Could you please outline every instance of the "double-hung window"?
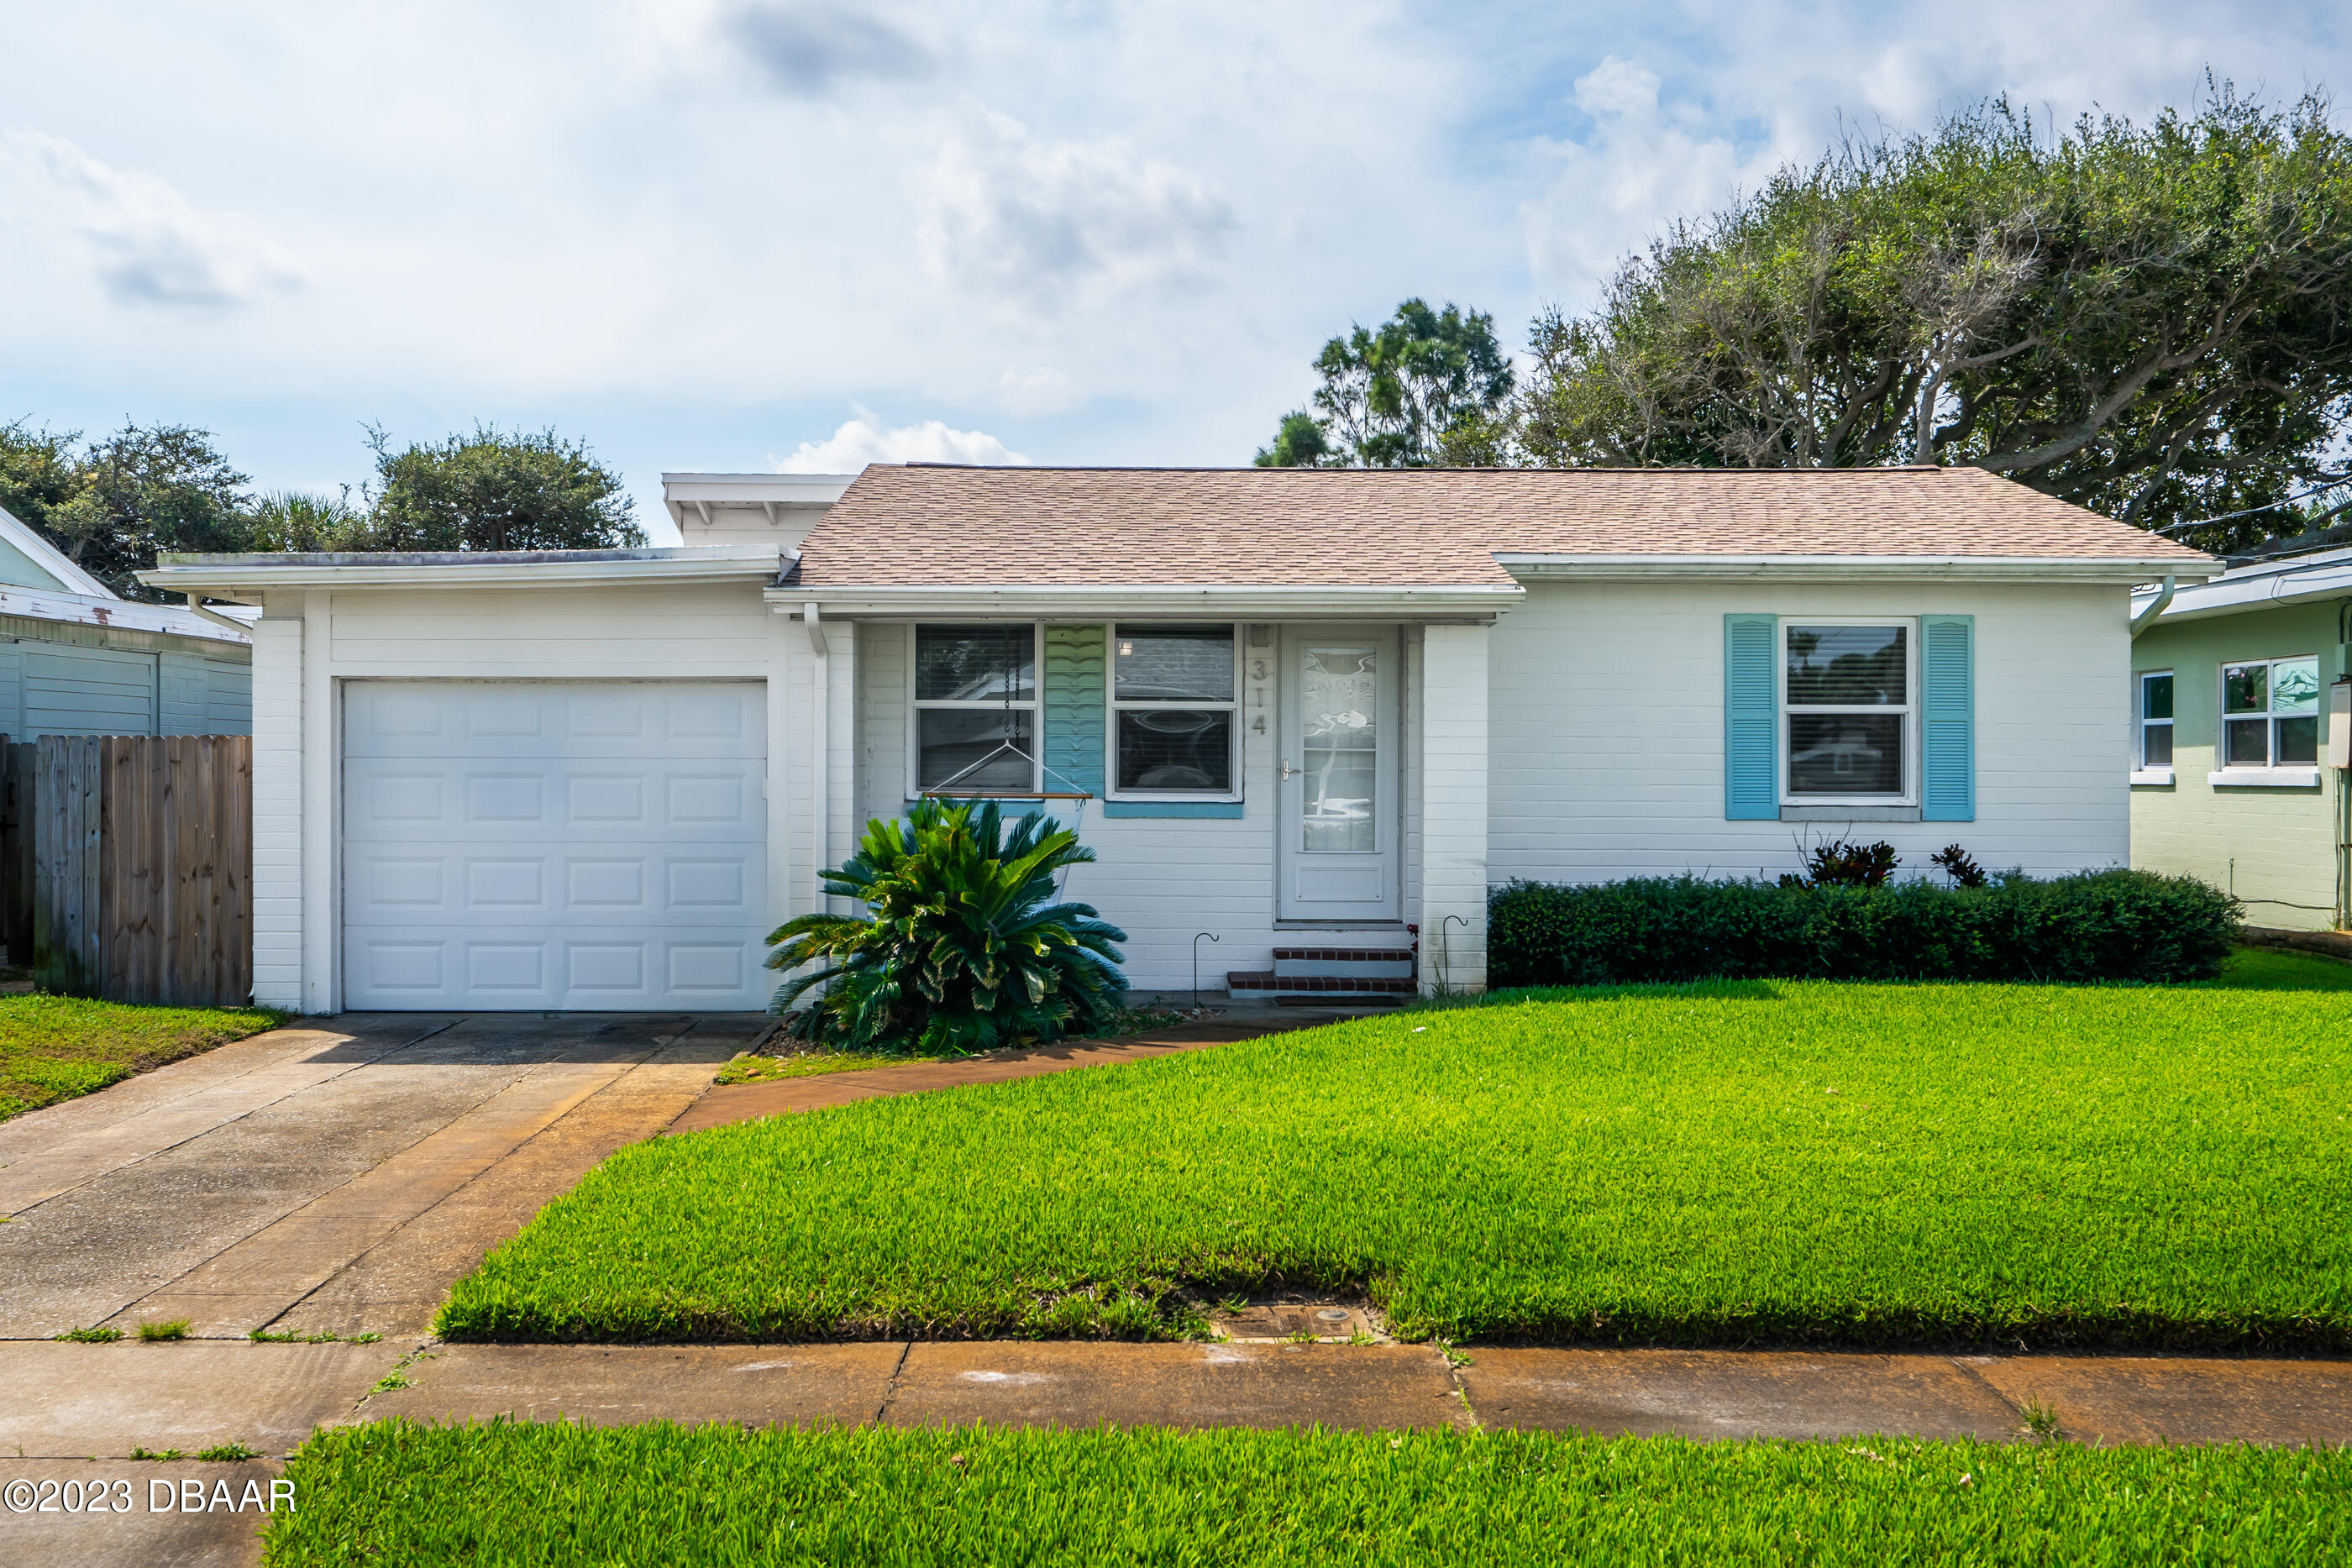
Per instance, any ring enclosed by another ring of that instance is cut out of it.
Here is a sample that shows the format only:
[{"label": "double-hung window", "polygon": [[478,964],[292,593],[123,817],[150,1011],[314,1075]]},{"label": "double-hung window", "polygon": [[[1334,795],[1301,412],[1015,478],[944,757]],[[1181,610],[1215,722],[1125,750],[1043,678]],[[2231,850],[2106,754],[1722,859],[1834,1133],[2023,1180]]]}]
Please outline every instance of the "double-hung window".
[{"label": "double-hung window", "polygon": [[2317,761],[2319,693],[2318,662],[2315,656],[2226,664],[2221,671],[2221,755],[2223,768],[2248,768],[2315,767]]},{"label": "double-hung window", "polygon": [[2136,724],[2137,733],[2136,772],[2168,775],[2173,767],[2174,677],[2172,671],[2144,672],[2136,677]]},{"label": "double-hung window", "polygon": [[952,795],[1032,794],[1039,790],[1037,699],[1038,630],[1033,623],[918,626],[914,629],[913,781],[917,791]]},{"label": "double-hung window", "polygon": [[1782,798],[1787,804],[1910,804],[1916,800],[1914,623],[1907,621],[1782,621],[1782,695],[1786,767]]},{"label": "double-hung window", "polygon": [[1238,776],[1235,626],[1229,624],[1181,625],[1112,625],[1111,729],[1112,794],[1117,799],[1238,800]]}]

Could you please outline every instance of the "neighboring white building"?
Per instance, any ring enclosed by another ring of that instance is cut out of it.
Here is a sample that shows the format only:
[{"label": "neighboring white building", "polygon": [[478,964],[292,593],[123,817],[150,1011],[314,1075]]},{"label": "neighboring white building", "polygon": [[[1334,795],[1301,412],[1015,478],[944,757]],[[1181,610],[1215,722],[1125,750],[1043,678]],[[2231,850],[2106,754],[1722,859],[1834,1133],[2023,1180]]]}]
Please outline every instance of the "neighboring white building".
[{"label": "neighboring white building", "polygon": [[169,606],[122,600],[11,513],[0,508],[0,735],[22,743],[46,736],[245,734],[250,730],[250,653],[248,634],[235,618]]},{"label": "neighboring white building", "polygon": [[1066,888],[1129,933],[1128,975],[1139,989],[1188,989],[1194,961],[1262,988],[1483,986],[1487,890],[1513,877],[1589,882],[1639,874],[1769,875],[1796,867],[1804,841],[1853,834],[1892,841],[1910,868],[1954,841],[1988,866],[2048,873],[2127,862],[2128,591],[2154,576],[2208,577],[2210,559],[1970,468],[1822,471],[1123,470],[874,466],[859,476],[665,476],[684,549],[516,554],[173,558],[148,581],[256,605],[256,998],[320,1014],[346,1008],[695,1009],[764,1006],[766,934],[817,904],[819,872],[848,855],[864,823],[926,794],[1003,796],[1071,821],[1097,856]]}]

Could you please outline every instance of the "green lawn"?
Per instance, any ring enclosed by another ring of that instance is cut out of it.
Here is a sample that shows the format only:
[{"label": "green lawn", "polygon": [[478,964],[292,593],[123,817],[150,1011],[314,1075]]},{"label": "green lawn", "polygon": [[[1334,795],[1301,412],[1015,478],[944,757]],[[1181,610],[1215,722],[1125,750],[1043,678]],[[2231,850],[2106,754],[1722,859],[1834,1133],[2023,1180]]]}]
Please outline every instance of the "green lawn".
[{"label": "green lawn", "polygon": [[1834,1444],[1295,1431],[760,1429],[503,1425],[434,1428],[392,1423],[320,1431],[289,1463],[298,1510],[273,1518],[266,1561],[275,1568],[368,1563],[426,1565],[971,1563],[1394,1564],[1881,1564],[1885,1563],[2321,1565],[2352,1554],[2352,1454],[2242,1448],[2105,1449],[1872,1439]]},{"label": "green lawn", "polygon": [[131,1006],[74,998],[26,994],[0,998],[0,1121],[53,1102],[99,1090],[130,1076],[278,1025],[288,1015],[263,1009],[221,1009]]},{"label": "green lawn", "polygon": [[1474,1007],[1413,1011],[1108,1069],[858,1104],[650,1142],[619,1152],[458,1284],[440,1320],[451,1337],[655,1338],[1197,1333],[1202,1320],[1177,1286],[1219,1294],[1275,1281],[1367,1291],[1404,1334],[1592,1342],[1952,1343],[2340,1351],[2352,1347],[2352,1049],[2342,966],[2297,955],[2250,953],[2221,981],[2185,988],[1760,983],[1529,994]]}]

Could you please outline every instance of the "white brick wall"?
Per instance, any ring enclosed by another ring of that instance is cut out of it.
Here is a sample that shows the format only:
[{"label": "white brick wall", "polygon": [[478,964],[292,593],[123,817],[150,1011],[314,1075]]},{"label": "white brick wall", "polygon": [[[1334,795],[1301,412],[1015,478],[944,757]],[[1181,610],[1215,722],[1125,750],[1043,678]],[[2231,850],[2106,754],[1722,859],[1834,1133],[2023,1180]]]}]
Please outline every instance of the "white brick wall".
[{"label": "white brick wall", "polygon": [[257,1003],[296,1010],[302,1007],[301,768],[303,623],[298,612],[265,615],[253,631],[254,996]]},{"label": "white brick wall", "polygon": [[1421,874],[1422,980],[1424,991],[1442,984],[1454,990],[1483,990],[1486,967],[1486,909],[1489,873],[1489,736],[1490,652],[1497,639],[1486,626],[1433,625],[1424,631],[1422,655]]},{"label": "white brick wall", "polygon": [[1844,836],[1843,822],[1726,821],[1723,813],[1723,616],[1728,612],[1908,616],[1958,612],[1976,617],[1976,821],[1855,823],[1852,836],[1893,842],[1909,873],[1942,846],[1958,841],[1990,870],[2021,866],[2038,876],[2128,862],[2129,804],[2125,779],[2130,649],[2124,588],[1899,582],[1830,584],[1609,581],[1530,584],[1527,601],[1497,622],[1492,645],[1492,878],[1585,883],[1643,875],[1773,876],[1797,868],[1800,841]]}]

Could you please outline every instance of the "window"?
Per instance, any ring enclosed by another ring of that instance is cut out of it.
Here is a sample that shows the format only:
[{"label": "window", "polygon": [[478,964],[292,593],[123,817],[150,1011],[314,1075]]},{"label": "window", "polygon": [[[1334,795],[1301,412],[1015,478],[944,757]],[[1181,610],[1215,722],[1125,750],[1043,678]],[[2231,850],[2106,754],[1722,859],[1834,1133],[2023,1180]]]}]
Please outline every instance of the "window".
[{"label": "window", "polygon": [[1111,627],[1113,791],[1114,795],[1228,800],[1239,798],[1235,770],[1236,672],[1235,628],[1229,624],[1205,625],[1133,625]]},{"label": "window", "polygon": [[2137,769],[2146,772],[2168,772],[2173,767],[2174,676],[2170,671],[2143,673],[2137,679]]},{"label": "window", "polygon": [[1787,762],[1784,799],[1790,803],[1909,803],[1912,791],[1913,641],[1910,622],[1783,622],[1783,716]]},{"label": "window", "polygon": [[919,625],[914,631],[914,768],[916,790],[972,795],[1035,793],[1039,789],[1037,757],[1037,632],[1034,624]]},{"label": "window", "polygon": [[2314,767],[2317,762],[2319,685],[2317,658],[2305,657],[2223,665],[2221,673],[2221,760],[2223,768]]}]

